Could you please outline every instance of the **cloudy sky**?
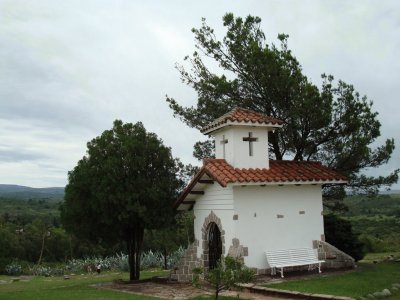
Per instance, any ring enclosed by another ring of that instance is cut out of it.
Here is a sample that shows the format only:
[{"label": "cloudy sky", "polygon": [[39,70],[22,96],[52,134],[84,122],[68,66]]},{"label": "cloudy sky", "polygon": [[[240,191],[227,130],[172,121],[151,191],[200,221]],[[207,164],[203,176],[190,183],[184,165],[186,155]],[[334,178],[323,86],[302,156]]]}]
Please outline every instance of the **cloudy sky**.
[{"label": "cloudy sky", "polygon": [[[181,83],[175,64],[194,51],[194,39],[191,28],[200,26],[203,16],[221,38],[224,33],[221,18],[228,11],[238,16],[257,15],[262,18],[262,26],[269,42],[276,42],[277,33],[289,33],[289,45],[304,68],[304,73],[317,85],[321,85],[320,74],[325,72],[354,85],[359,92],[371,99],[382,123],[382,137],[377,143],[394,136],[400,149],[399,113],[400,107],[400,2],[396,0],[323,1],[273,0],[219,1],[214,0],[192,1],[149,1],[115,0],[71,1],[56,0],[40,1],[0,0],[0,183],[26,185],[36,187],[63,186],[67,181],[67,173],[86,152],[86,142],[112,127],[113,120],[118,118],[126,122],[142,121],[148,130],[157,133],[184,163],[198,163],[192,156],[192,144],[203,137],[195,130],[189,128],[174,117],[165,100],[166,93],[187,106],[196,103],[196,93]],[[400,152],[397,148],[389,164],[373,172],[383,174],[400,167]]]}]

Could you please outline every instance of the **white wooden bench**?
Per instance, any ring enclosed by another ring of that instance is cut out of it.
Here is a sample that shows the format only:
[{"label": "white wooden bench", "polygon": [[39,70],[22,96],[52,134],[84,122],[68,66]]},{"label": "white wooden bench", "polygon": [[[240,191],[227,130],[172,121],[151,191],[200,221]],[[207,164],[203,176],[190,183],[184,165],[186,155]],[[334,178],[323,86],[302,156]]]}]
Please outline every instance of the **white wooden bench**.
[{"label": "white wooden bench", "polygon": [[271,275],[276,275],[276,268],[280,269],[281,276],[283,279],[283,267],[292,267],[296,266],[309,265],[309,270],[311,270],[314,266],[318,265],[319,274],[321,271],[321,265],[324,261],[317,258],[313,249],[309,248],[300,248],[296,249],[287,249],[281,250],[265,251],[268,263],[271,269]]}]

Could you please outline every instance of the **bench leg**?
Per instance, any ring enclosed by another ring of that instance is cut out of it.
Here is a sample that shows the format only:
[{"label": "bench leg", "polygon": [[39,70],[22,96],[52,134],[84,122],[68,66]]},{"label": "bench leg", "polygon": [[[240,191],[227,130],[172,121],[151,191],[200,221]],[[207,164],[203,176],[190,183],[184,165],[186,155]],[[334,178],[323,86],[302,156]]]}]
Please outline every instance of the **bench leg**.
[{"label": "bench leg", "polygon": [[321,273],[321,263],[318,264],[319,273]]}]

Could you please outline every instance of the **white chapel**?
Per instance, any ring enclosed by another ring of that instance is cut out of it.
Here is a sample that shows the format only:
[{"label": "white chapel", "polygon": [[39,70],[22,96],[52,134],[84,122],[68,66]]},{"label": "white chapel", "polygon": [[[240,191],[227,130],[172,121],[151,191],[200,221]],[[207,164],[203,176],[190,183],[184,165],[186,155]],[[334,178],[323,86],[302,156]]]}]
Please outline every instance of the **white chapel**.
[{"label": "white chapel", "polygon": [[336,248],[324,242],[322,188],[323,184],[346,184],[346,178],[317,162],[303,161],[283,161],[269,160],[268,149],[268,133],[284,126],[282,121],[253,111],[241,108],[235,108],[201,129],[202,133],[212,136],[215,140],[215,159],[205,159],[203,165],[173,205],[179,210],[193,210],[195,218],[194,222],[195,242],[187,250],[172,276],[181,281],[191,280],[191,270],[195,267],[213,268],[221,257],[230,255],[241,259],[247,267],[254,268],[258,274],[264,274],[270,270],[265,252],[283,249],[312,248],[318,256],[326,261],[325,267],[340,267],[354,264],[354,260]]}]

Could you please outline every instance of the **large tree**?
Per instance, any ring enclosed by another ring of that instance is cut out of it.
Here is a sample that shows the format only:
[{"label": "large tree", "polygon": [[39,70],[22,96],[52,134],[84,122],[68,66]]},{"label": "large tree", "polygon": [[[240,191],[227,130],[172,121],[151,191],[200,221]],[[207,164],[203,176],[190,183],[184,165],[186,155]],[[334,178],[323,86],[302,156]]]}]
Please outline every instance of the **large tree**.
[{"label": "large tree", "polygon": [[158,228],[166,225],[173,219],[171,204],[174,200],[180,184],[176,176],[179,164],[172,156],[170,151],[154,133],[147,132],[141,122],[134,124],[128,123],[124,124],[118,119],[111,130],[104,131],[101,136],[95,138],[87,144],[87,155],[82,158],[74,169],[69,172],[69,181],[65,191],[65,202],[62,208],[61,217],[65,228],[80,237],[107,242],[111,244],[121,241],[126,241],[129,258],[130,276],[131,280],[139,279],[140,271],[140,259],[144,230]]},{"label": "large tree", "polygon": [[[191,29],[195,36],[197,51],[184,59],[190,66],[177,65],[183,82],[194,89],[198,94],[197,106],[183,107],[174,99],[167,96],[167,100],[174,113],[178,117],[191,127],[200,128],[237,106],[254,110],[285,121],[283,128],[270,133],[269,140],[270,154],[274,159],[317,160],[347,176],[350,188],[374,193],[382,185],[390,186],[398,180],[398,170],[386,176],[373,177],[364,175],[363,170],[372,167],[378,167],[388,162],[395,146],[393,139],[387,139],[383,145],[371,148],[380,134],[380,124],[377,112],[372,111],[372,102],[354,90],[353,86],[342,81],[335,82],[333,76],[322,75],[322,87],[317,87],[303,74],[301,65],[288,47],[288,35],[278,34],[279,46],[273,44],[269,45],[261,28],[261,18],[250,16],[243,19],[228,12],[222,19],[227,32],[221,41],[217,38],[212,28],[207,25],[204,18],[200,29]],[[196,143],[194,153],[198,159],[213,155],[213,143],[209,141]],[[341,198],[344,192],[343,187],[327,187],[325,191],[325,199]]]}]

